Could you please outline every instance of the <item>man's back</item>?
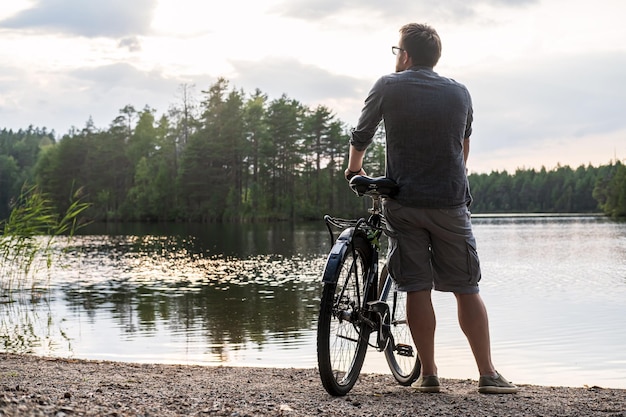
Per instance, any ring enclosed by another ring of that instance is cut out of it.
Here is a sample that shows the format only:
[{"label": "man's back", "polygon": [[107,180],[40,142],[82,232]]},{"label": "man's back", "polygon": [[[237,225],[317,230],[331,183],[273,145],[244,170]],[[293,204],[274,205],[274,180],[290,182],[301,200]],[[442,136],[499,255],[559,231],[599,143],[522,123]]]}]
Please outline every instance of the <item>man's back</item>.
[{"label": "man's back", "polygon": [[[413,67],[408,70],[387,75],[380,78],[373,88],[369,98],[369,109],[384,120],[387,142],[386,176],[396,181],[400,186],[400,193],[394,198],[404,205],[416,207],[443,208],[456,207],[469,203],[471,199],[467,184],[463,154],[463,140],[471,135],[472,107],[470,95],[463,85],[435,73],[430,67]],[[359,129],[367,127],[360,124],[352,135],[358,137]],[[366,125],[368,118],[362,118]]]}]

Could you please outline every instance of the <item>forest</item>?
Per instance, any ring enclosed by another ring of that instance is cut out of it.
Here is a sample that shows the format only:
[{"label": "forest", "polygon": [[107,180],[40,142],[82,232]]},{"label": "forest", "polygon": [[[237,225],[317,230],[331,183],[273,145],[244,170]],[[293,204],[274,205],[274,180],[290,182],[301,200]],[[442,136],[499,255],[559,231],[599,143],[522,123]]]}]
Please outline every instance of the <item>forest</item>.
[{"label": "forest", "polygon": [[[139,110],[129,105],[122,108],[107,128],[97,128],[90,117],[82,129],[73,128],[60,137],[45,128],[30,127],[16,131],[0,129],[0,220],[8,217],[25,188],[35,186],[61,214],[78,199],[90,206],[82,215],[93,221],[192,222],[241,222],[320,219],[326,213],[350,217],[362,213],[364,202],[350,191],[342,175],[347,163],[349,128],[325,106],[311,108],[286,95],[272,100],[258,89],[251,94],[231,87],[226,79],[219,79],[195,100],[188,85],[180,86],[180,100],[161,116],[148,106]],[[472,213],[603,213],[612,217],[626,217],[626,167],[618,160],[602,166],[558,166],[551,170],[519,169],[513,173],[495,171],[488,174],[471,174],[469,178],[473,199]],[[366,171],[375,177],[384,173],[384,132],[380,131],[368,150]]]}]

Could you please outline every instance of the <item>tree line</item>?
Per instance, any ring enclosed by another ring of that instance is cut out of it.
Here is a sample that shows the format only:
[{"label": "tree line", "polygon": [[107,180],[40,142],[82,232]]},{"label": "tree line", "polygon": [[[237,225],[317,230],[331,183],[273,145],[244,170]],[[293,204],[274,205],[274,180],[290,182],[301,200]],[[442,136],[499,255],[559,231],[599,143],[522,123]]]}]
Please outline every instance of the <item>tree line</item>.
[{"label": "tree line", "polygon": [[614,217],[626,216],[626,168],[621,162],[617,162],[597,167],[580,165],[576,170],[568,166],[558,166],[552,170],[518,169],[512,175],[505,171],[486,174],[471,174],[469,178],[473,198],[472,213],[505,213],[509,212],[526,213],[583,213],[602,212]]},{"label": "tree line", "polygon": [[[90,117],[83,129],[73,128],[59,139],[45,128],[0,130],[0,219],[7,218],[24,185],[36,185],[62,213],[73,203],[73,197],[78,190],[90,207],[83,214],[94,221],[184,221],[193,222],[262,221],[316,219],[327,213],[345,216],[360,214],[366,202],[353,196],[342,177],[347,160],[349,128],[325,106],[311,108],[285,95],[272,100],[258,89],[251,94],[230,87],[227,80],[220,78],[196,99],[191,86],[181,85],[179,101],[160,117],[150,106],[139,111],[130,105],[123,108],[106,129],[97,128]],[[603,166],[557,167],[551,170],[518,170],[510,175],[507,171],[470,175],[474,213],[507,212],[562,212],[581,213],[601,211],[615,217],[626,216],[626,169],[620,161]],[[384,174],[384,133],[381,129],[368,151],[367,172],[374,176]]]}]

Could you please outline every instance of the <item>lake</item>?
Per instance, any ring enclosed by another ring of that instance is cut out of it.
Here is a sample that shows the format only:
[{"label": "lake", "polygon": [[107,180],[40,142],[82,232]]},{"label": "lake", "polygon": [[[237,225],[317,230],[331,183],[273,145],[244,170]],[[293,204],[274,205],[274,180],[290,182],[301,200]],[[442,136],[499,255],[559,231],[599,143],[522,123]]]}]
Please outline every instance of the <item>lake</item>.
[{"label": "lake", "polygon": [[[323,268],[331,240],[322,221],[303,224],[221,225],[91,225],[69,242],[60,239],[54,242],[55,258],[51,268],[39,268],[32,289],[30,284],[0,304],[0,336],[3,351],[85,359],[184,364],[316,368],[316,324]],[[489,311],[493,354],[497,369],[515,383],[545,385],[626,387],[626,224],[592,216],[504,216],[473,218],[483,273],[480,290]],[[436,345],[440,377],[477,379],[475,366],[466,341],[457,324],[454,296],[435,292],[434,301],[438,321]],[[389,373],[383,354],[371,350],[366,357],[364,372]]]}]

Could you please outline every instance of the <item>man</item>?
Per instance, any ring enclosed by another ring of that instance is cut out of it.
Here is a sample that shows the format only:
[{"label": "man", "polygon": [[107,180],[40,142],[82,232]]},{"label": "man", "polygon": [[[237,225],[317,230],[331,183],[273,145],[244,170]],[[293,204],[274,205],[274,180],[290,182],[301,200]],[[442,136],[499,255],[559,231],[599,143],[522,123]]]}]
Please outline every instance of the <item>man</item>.
[{"label": "man", "polygon": [[497,373],[491,359],[488,314],[479,293],[478,283],[481,273],[468,208],[471,202],[466,170],[473,116],[471,97],[463,85],[439,75],[432,70],[441,56],[441,41],[436,31],[426,24],[407,24],[401,28],[399,44],[391,48],[396,57],[396,72],[382,77],[375,83],[367,98],[356,128],[352,132],[348,167],[345,172],[347,180],[356,175],[365,175],[362,165],[366,148],[370,144],[379,124],[383,120],[386,132],[386,176],[396,181],[400,187],[398,194],[384,203],[384,213],[391,231],[388,267],[400,290],[407,292],[407,316],[421,363],[421,377],[411,386],[421,392],[440,392],[440,387],[434,355],[434,340],[436,320],[431,298],[432,289],[454,293],[457,301],[459,323],[469,342],[480,374],[478,391],[482,393],[515,393],[518,389]]}]

